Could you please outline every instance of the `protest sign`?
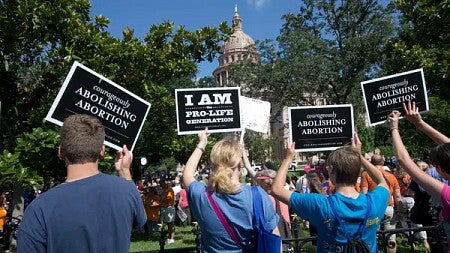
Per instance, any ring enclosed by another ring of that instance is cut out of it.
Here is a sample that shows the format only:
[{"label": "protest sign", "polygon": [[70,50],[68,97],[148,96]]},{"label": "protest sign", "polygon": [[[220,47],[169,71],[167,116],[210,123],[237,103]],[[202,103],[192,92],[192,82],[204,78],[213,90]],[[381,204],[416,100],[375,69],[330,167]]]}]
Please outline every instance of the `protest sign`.
[{"label": "protest sign", "polygon": [[271,106],[270,102],[255,99],[246,97],[241,95],[241,102],[240,100],[241,105],[242,119],[243,127],[257,132],[264,133],[268,133],[269,129],[270,112]]},{"label": "protest sign", "polygon": [[240,87],[223,87],[221,88],[206,88],[184,89],[176,89],[175,92],[177,123],[178,134],[180,135],[197,133],[203,131],[207,126],[209,132],[224,132],[241,131],[240,104]]},{"label": "protest sign", "polygon": [[131,151],[133,149],[145,120],[151,105],[146,101],[90,69],[75,61],[45,119],[57,125],[62,126],[64,119],[69,116],[75,114],[88,114],[96,117],[101,121],[105,128],[105,145],[117,150],[121,150],[124,143]]},{"label": "protest sign", "polygon": [[290,140],[295,143],[295,151],[300,152],[334,150],[351,142],[354,132],[353,108],[351,104],[346,104],[342,105],[309,106],[297,107],[289,107],[289,120]]},{"label": "protest sign", "polygon": [[367,81],[361,82],[365,105],[368,116],[369,124],[372,126],[385,122],[389,113],[393,110],[397,110],[404,114],[402,103],[406,103],[410,100],[415,102],[421,112],[429,110],[428,101],[424,76],[422,68],[410,71],[401,73]]}]

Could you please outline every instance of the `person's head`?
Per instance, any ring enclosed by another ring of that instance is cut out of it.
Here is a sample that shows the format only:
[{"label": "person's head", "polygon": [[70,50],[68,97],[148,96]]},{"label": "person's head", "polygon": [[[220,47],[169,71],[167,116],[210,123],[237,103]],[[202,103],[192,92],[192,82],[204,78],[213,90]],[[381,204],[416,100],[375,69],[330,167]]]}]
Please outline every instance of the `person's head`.
[{"label": "person's head", "polygon": [[430,156],[431,162],[436,168],[441,175],[446,179],[450,179],[450,143],[443,143],[433,148],[430,152]]},{"label": "person's head", "polygon": [[296,183],[298,179],[297,176],[291,176],[291,181],[293,184],[297,184]]},{"label": "person's head", "polygon": [[424,171],[426,171],[429,167],[429,166],[426,162],[422,161],[416,161],[417,166],[423,170]]},{"label": "person's head", "polygon": [[238,142],[234,140],[230,139],[223,139],[214,145],[211,151],[210,158],[212,169],[210,173],[210,177],[208,181],[209,186],[215,191],[222,192],[228,194],[232,194],[237,192],[241,190],[241,184],[239,180],[241,172],[240,172],[242,161],[242,150]]},{"label": "person's head", "polygon": [[323,193],[323,190],[322,183],[317,173],[315,172],[311,172],[307,174],[306,177],[308,181],[309,187],[311,193]]},{"label": "person's head", "polygon": [[263,169],[268,170],[275,170],[275,166],[274,165],[271,161],[267,161],[267,162],[263,164]]},{"label": "person's head", "polygon": [[[273,181],[273,180],[276,176],[276,170],[266,169],[265,170],[259,171],[255,174],[255,177],[260,181],[257,183],[261,184],[261,183],[265,184],[265,186],[269,187],[272,185]],[[265,187],[262,188],[266,189]]]},{"label": "person's head", "polygon": [[375,154],[371,157],[371,163],[376,166],[383,166],[384,164],[384,160],[383,156]]},{"label": "person's head", "polygon": [[327,160],[327,167],[332,183],[336,185],[336,186],[343,185],[347,186],[356,184],[361,168],[362,164],[360,155],[356,152],[349,146],[345,146],[334,151],[330,154]]},{"label": "person's head", "polygon": [[104,147],[103,143],[105,138],[105,134],[104,127],[98,119],[92,116],[82,114],[70,115],[65,119],[63,125],[60,130],[61,141],[59,149],[59,155],[61,159],[65,161],[67,165],[74,164],[81,164],[95,162],[104,156]]}]

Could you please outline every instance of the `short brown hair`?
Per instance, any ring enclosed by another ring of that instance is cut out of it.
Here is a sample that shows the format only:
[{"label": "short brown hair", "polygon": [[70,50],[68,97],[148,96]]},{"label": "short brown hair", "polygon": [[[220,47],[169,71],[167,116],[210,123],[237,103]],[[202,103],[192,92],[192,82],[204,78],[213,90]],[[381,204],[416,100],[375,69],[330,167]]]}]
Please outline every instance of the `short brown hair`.
[{"label": "short brown hair", "polygon": [[95,162],[99,160],[101,151],[105,137],[104,127],[98,119],[92,116],[83,114],[70,115],[65,119],[63,125],[60,130],[61,140],[60,149],[61,147],[61,158],[65,160],[67,164],[81,164],[89,162]]},{"label": "short brown hair", "polygon": [[380,155],[374,154],[371,159],[371,163],[376,166],[380,166],[384,165],[384,157]]},{"label": "short brown hair", "polygon": [[361,156],[356,152],[349,146],[345,146],[334,151],[330,154],[327,160],[327,166],[331,166],[334,171],[335,176],[336,184],[352,185],[356,184],[362,164],[361,160]]},{"label": "short brown hair", "polygon": [[435,147],[430,151],[430,158],[432,162],[433,165],[438,166],[446,173],[450,173],[450,143],[442,143]]}]

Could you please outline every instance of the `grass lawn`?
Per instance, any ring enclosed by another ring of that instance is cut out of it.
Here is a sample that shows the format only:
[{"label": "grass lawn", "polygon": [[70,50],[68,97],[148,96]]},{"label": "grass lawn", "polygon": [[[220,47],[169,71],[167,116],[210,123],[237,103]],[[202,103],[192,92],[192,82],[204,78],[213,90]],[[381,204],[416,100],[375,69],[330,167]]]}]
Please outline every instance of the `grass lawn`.
[{"label": "grass lawn", "polygon": [[[155,238],[151,239],[152,240],[147,240],[143,229],[137,229],[132,232],[130,250],[129,252],[137,252],[154,251],[160,249],[159,243],[159,239]],[[165,244],[164,249],[170,249],[186,247],[192,247],[196,246],[195,241],[195,235],[193,231],[194,227],[192,226],[180,227],[182,226],[176,226],[175,239],[175,243],[171,244]]]},{"label": "grass lawn", "polygon": [[[146,239],[143,229],[133,230],[131,238],[130,252],[137,252],[156,251],[160,249],[159,240],[155,238],[150,240]],[[195,235],[193,231],[194,227],[192,226],[188,226],[184,227],[176,226],[175,239],[175,243],[171,244],[166,244],[164,249],[171,249],[189,247],[195,247]],[[413,252],[408,246],[403,246],[401,242],[407,239],[401,235],[397,235],[397,241],[398,245],[397,250],[398,253],[402,253]],[[316,252],[314,247],[311,243],[307,243],[303,248],[302,252],[307,253],[311,253]],[[414,252],[424,253],[430,251],[426,251],[422,246],[417,246],[414,250]],[[308,235],[308,231],[302,229],[301,235]],[[381,253],[385,251],[380,250]]]}]

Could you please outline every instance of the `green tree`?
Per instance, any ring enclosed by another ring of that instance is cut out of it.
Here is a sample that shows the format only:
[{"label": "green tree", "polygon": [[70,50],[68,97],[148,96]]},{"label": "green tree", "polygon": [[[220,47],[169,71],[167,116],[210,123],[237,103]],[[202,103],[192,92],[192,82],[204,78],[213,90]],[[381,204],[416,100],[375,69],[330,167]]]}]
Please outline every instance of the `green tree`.
[{"label": "green tree", "polygon": [[424,68],[424,73],[427,84],[427,87],[432,95],[441,97],[443,99],[450,99],[450,88],[448,84],[449,80],[450,46],[450,0],[445,0],[441,1],[425,0],[413,1],[415,0],[397,0],[393,3],[400,13],[400,24],[398,36],[389,41],[385,51],[386,57],[383,68],[387,74],[392,74],[406,71],[418,68]]},{"label": "green tree", "polygon": [[384,45],[393,35],[392,9],[388,6],[381,5],[379,1],[371,0],[358,1],[354,0],[338,1],[304,0],[297,14],[292,13],[282,16],[285,21],[277,38],[278,44],[269,40],[258,42],[258,50],[260,54],[260,61],[256,63],[249,61],[236,66],[232,69],[231,75],[235,82],[245,87],[244,91],[250,94],[272,103],[273,118],[279,117],[284,106],[314,105],[321,104],[353,104],[358,124],[358,129],[365,144],[373,147],[373,131],[366,130],[363,118],[364,110],[360,82],[369,79],[378,73],[382,58]]},{"label": "green tree", "polygon": [[259,163],[263,163],[268,160],[274,161],[275,157],[273,149],[277,144],[282,142],[277,136],[273,135],[266,137],[263,134],[251,131],[247,131],[244,137],[245,147],[248,151],[249,159],[252,162]]},{"label": "green tree", "polygon": [[[33,128],[43,127],[43,133],[56,128],[51,124],[42,122],[74,60],[78,61],[152,103],[152,107],[139,141],[141,145],[135,150],[139,154],[150,154],[155,163],[166,156],[187,157],[175,152],[184,152],[179,148],[172,150],[171,144],[177,139],[174,112],[173,90],[179,85],[183,87],[194,86],[194,82],[190,81],[195,75],[198,63],[205,60],[212,60],[220,48],[218,43],[228,36],[230,29],[224,22],[219,27],[207,26],[194,31],[188,31],[183,26],[175,27],[171,21],[153,25],[143,39],[135,38],[132,28],[124,28],[123,39],[114,38],[106,31],[109,20],[104,16],[89,17],[90,5],[88,0],[77,0],[73,1],[59,0],[50,2],[39,0],[7,0],[0,3],[0,56],[1,60],[0,71],[1,86],[0,91],[2,110],[0,126],[0,150],[7,148],[12,151],[18,145],[17,140],[21,133],[31,133]],[[46,178],[50,177],[51,171],[36,170]]]},{"label": "green tree", "polygon": [[[417,1],[405,0],[392,1],[399,12],[399,26],[397,36],[391,39],[385,49],[385,58],[382,66],[384,74],[393,74],[419,68],[423,68],[429,96],[430,111],[421,116],[430,124],[449,137],[450,134],[450,123],[449,106],[450,92],[448,83],[449,79],[450,43],[450,0],[438,1],[423,0]],[[435,145],[431,140],[418,131],[410,124],[405,121],[402,126],[402,134],[404,142],[413,157],[420,157]],[[376,145],[384,149],[392,151],[391,138],[386,125],[376,126]]]},{"label": "green tree", "polygon": [[257,46],[262,53],[260,63],[256,63],[257,67],[244,81],[255,93],[260,92],[262,96],[269,97],[271,102],[277,102],[281,101],[283,105],[299,105],[314,102],[309,98],[314,94],[323,94],[328,104],[336,104],[349,103],[354,91],[359,91],[360,83],[367,75],[374,72],[380,62],[380,57],[384,43],[392,34],[393,29],[390,9],[381,5],[376,1],[371,0],[359,1],[330,1],[308,0],[303,2],[298,14],[287,14],[283,16],[285,22],[277,39],[279,46],[279,50],[269,41],[264,41]]}]

